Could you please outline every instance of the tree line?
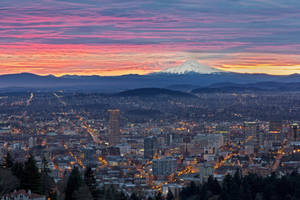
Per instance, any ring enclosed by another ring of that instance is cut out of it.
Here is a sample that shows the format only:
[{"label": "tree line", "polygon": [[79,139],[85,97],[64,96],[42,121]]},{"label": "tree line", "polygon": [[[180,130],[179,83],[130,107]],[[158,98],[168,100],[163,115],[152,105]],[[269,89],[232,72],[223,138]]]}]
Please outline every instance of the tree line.
[{"label": "tree line", "polygon": [[24,189],[25,191],[31,190],[32,193],[40,194],[45,196],[54,200],[57,199],[57,194],[55,190],[56,189],[54,180],[49,176],[50,170],[47,166],[48,166],[47,160],[43,157],[41,170],[37,167],[36,162],[33,156],[29,156],[26,162],[22,163],[23,162],[14,162],[12,156],[8,153],[4,157],[1,165],[0,172],[0,191],[1,199],[5,195],[16,190]]},{"label": "tree line", "polygon": [[208,181],[203,184],[197,185],[194,183],[192,183],[181,191],[180,196],[180,200],[300,200],[300,175],[296,172],[286,175],[280,177],[273,173],[270,176],[262,177],[256,174],[251,174],[244,176],[238,171],[233,175],[226,175],[221,183],[212,177],[209,177]]},{"label": "tree line", "polygon": [[57,183],[51,178],[47,160],[43,157],[41,168],[39,169],[33,156],[29,156],[25,163],[14,162],[9,152],[3,159],[0,169],[0,199],[5,195],[18,189],[30,190],[34,193],[43,195],[52,200],[143,200],[173,200],[177,199],[182,200],[300,200],[300,175],[295,172],[282,176],[277,176],[274,172],[270,176],[262,177],[256,174],[251,174],[244,176],[238,171],[233,175],[226,175],[221,183],[211,176],[204,184],[196,184],[193,182],[189,185],[181,190],[177,198],[170,192],[165,196],[158,192],[154,197],[146,197],[138,193],[133,193],[129,195],[112,187],[99,187],[96,178],[94,170],[88,167],[82,173],[78,167],[74,167],[70,173],[66,175],[64,179]]}]

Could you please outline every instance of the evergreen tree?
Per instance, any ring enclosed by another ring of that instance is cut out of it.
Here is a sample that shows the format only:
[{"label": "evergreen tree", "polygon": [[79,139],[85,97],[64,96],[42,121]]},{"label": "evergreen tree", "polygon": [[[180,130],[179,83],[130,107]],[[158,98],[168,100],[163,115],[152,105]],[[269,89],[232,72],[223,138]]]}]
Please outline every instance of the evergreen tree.
[{"label": "evergreen tree", "polygon": [[199,193],[199,187],[196,187],[198,186],[194,183],[196,182],[191,182],[189,187],[188,188],[187,193],[191,196],[192,196]]},{"label": "evergreen tree", "polygon": [[243,199],[247,199],[251,200],[252,198],[251,187],[248,183],[244,183],[242,188],[242,192],[241,197]]},{"label": "evergreen tree", "polygon": [[241,185],[242,177],[240,170],[238,169],[235,173],[233,177],[233,182],[237,185]]},{"label": "evergreen tree", "polygon": [[67,185],[65,193],[65,200],[73,200],[74,198],[73,199],[74,192],[79,190],[79,189],[82,185],[83,181],[80,173],[78,168],[76,167],[74,167],[68,179]]},{"label": "evergreen tree", "polygon": [[107,188],[109,189],[104,189],[100,190],[100,194],[103,194],[99,196],[101,197],[97,199],[112,200],[128,200],[127,196],[122,192],[119,192],[115,190],[113,186],[111,187]]},{"label": "evergreen tree", "polygon": [[6,169],[10,169],[12,168],[14,164],[13,159],[10,153],[8,152],[5,156],[3,160],[2,167]]},{"label": "evergreen tree", "polygon": [[12,170],[13,175],[15,175],[20,181],[20,188],[25,188],[23,187],[24,183],[23,184],[24,180],[24,164],[22,163],[17,162],[15,163],[14,164],[11,170]]},{"label": "evergreen tree", "polygon": [[199,196],[201,200],[207,200],[208,198],[208,188],[207,184],[204,184],[201,188]]},{"label": "evergreen tree", "polygon": [[48,162],[46,158],[44,157],[43,156],[42,163],[42,170],[41,168],[42,172],[43,173],[47,175],[52,171],[48,168]]},{"label": "evergreen tree", "polygon": [[227,195],[223,194],[223,196],[228,196],[229,199],[234,200],[239,200],[240,198],[241,190],[240,186],[241,182],[241,177],[238,171],[237,171],[233,177],[230,175],[226,175],[223,181],[223,187],[224,191],[226,194]]},{"label": "evergreen tree", "polygon": [[52,189],[55,184],[54,180],[49,176],[50,170],[48,167],[48,162],[45,157],[44,157],[42,161],[41,176],[41,192],[43,195],[50,196],[50,194],[52,191]]},{"label": "evergreen tree", "polygon": [[175,199],[173,193],[169,190],[167,194],[167,200],[174,200]]},{"label": "evergreen tree", "polygon": [[292,197],[290,195],[286,195],[284,198],[284,200],[292,200]]},{"label": "evergreen tree", "polygon": [[92,195],[94,200],[99,199],[100,193],[100,192],[97,187],[97,183],[95,177],[95,175],[93,171],[89,166],[85,171],[84,176],[84,181],[87,186],[88,186],[89,190],[90,191]]},{"label": "evergreen tree", "polygon": [[130,200],[139,200],[138,195],[137,197],[136,193],[132,193],[132,194],[129,199]]},{"label": "evergreen tree", "polygon": [[257,193],[255,197],[255,200],[263,200],[264,199],[262,194],[261,193]]},{"label": "evergreen tree", "polygon": [[226,175],[223,180],[223,184],[222,182],[224,192],[229,194],[232,189],[233,182],[232,177],[231,175]]},{"label": "evergreen tree", "polygon": [[104,189],[104,199],[106,200],[113,199],[113,194],[115,194],[115,191],[113,187],[106,189]]},{"label": "evergreen tree", "polygon": [[74,191],[74,195],[73,193],[72,198],[74,200],[92,200],[93,198],[91,193],[90,193],[89,189],[86,184],[82,184],[82,186],[77,190],[79,191]]},{"label": "evergreen tree", "polygon": [[126,195],[122,192],[120,193],[119,194],[118,200],[127,200],[128,199]]},{"label": "evergreen tree", "polygon": [[215,179],[211,176],[208,178],[207,185],[207,189],[212,192],[213,195],[217,195],[221,193],[221,187],[217,180]]},{"label": "evergreen tree", "polygon": [[[256,174],[250,174],[244,177],[241,174],[237,173],[232,177],[231,175],[226,175],[222,183],[222,187],[218,187],[216,182],[210,177],[207,182],[202,185],[197,187],[193,184],[183,189],[180,193],[180,200],[192,200],[196,199],[205,200],[216,200],[214,199],[223,200],[289,200],[300,200],[300,174],[294,173],[281,177],[277,177],[274,173],[269,176],[265,177],[261,177]],[[219,192],[214,192],[216,190]]]},{"label": "evergreen tree", "polygon": [[0,169],[0,199],[5,195],[11,192],[19,187],[19,181],[17,177],[13,175],[13,173],[8,169]]},{"label": "evergreen tree", "polygon": [[37,165],[36,167],[36,162],[33,156],[31,154],[30,156],[26,162],[25,161],[24,170],[24,174],[23,178],[22,183],[23,188],[21,189],[31,190],[33,193],[42,194],[41,181],[41,175],[39,171]]},{"label": "evergreen tree", "polygon": [[163,198],[161,192],[158,192],[155,197],[155,200],[163,200]]},{"label": "evergreen tree", "polygon": [[227,192],[223,191],[222,191],[219,199],[222,200],[230,200],[229,194]]}]

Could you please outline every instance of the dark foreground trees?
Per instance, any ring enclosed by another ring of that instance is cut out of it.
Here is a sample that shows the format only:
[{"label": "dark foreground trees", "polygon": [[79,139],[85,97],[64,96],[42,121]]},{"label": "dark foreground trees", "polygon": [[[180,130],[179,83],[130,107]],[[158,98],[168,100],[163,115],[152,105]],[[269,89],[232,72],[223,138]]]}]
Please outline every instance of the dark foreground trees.
[{"label": "dark foreground trees", "polygon": [[207,182],[201,185],[196,185],[193,183],[189,186],[183,189],[180,194],[180,199],[183,200],[195,200],[193,199],[202,200],[300,200],[300,174],[294,173],[281,177],[279,177],[274,174],[267,177],[262,177],[255,174],[252,174],[242,177],[238,171],[234,176],[229,175],[228,174],[220,184],[215,180],[213,178],[209,178]]},{"label": "dark foreground trees", "polygon": [[14,190],[19,189],[31,190],[34,193],[44,195],[47,197],[52,197],[52,199],[55,199],[55,191],[53,191],[55,185],[53,180],[48,174],[49,170],[45,167],[41,170],[39,170],[36,164],[34,157],[30,155],[26,162],[22,163],[14,162],[9,153],[4,158],[0,170],[0,192],[1,196],[2,196],[11,192]]},{"label": "dark foreground trees", "polygon": [[131,199],[123,193],[116,190],[115,188],[111,187],[104,188],[100,188],[97,184],[94,172],[90,167],[87,167],[87,168],[82,175],[78,168],[74,167],[67,179],[64,187],[62,188],[65,188],[63,193],[64,199],[62,196],[62,199],[69,200],[126,200]]},{"label": "dark foreground trees", "polygon": [[[4,195],[9,193],[16,189],[23,189],[30,190],[36,193],[45,195],[51,199],[74,200],[138,200],[147,199],[139,193],[135,193],[127,195],[119,191],[115,188],[110,186],[99,188],[94,171],[89,167],[83,172],[76,167],[74,167],[70,174],[65,177],[61,184],[55,184],[49,174],[49,170],[47,167],[47,161],[43,158],[42,168],[38,169],[34,159],[31,155],[25,163],[18,163],[13,161],[9,154],[4,160],[3,164],[0,169],[0,198]],[[220,183],[215,179],[211,177],[203,184],[199,185],[192,183],[181,191],[179,195],[180,200],[300,200],[300,174],[294,173],[280,177],[273,174],[267,177],[263,177],[253,174],[242,176],[238,171],[234,176],[228,175]],[[156,196],[148,199],[156,200],[178,200],[178,195],[170,192],[165,196],[158,192]],[[57,187],[60,191],[55,191]]]}]

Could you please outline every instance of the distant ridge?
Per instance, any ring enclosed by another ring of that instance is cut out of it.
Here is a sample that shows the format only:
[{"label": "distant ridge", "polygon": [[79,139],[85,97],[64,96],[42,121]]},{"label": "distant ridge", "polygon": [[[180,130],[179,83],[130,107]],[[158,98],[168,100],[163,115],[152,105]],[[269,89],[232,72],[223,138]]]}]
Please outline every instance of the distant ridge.
[{"label": "distant ridge", "polygon": [[191,92],[195,94],[208,93],[231,93],[250,92],[300,92],[300,82],[289,83],[271,82],[260,82],[249,84],[239,84],[227,82],[225,83],[221,83],[213,84],[207,87],[203,87],[192,90]]},{"label": "distant ridge", "polygon": [[139,89],[134,89],[121,92],[116,95],[121,96],[128,96],[126,97],[133,96],[154,96],[163,95],[181,97],[194,97],[194,95],[187,93],[179,91],[172,90],[161,88],[137,88]]},{"label": "distant ridge", "polygon": [[164,73],[154,73],[146,75],[137,75],[133,74],[118,76],[103,76],[93,75],[89,76],[69,75],[58,77],[52,75],[42,76],[28,73],[14,74],[0,75],[0,87],[1,91],[10,91],[13,89],[28,91],[45,91],[62,90],[88,92],[114,93],[137,88],[166,88],[168,89],[187,92],[199,88],[208,87],[214,84],[222,84],[231,82],[231,84],[254,84],[263,81],[268,82],[271,87],[275,83],[279,84],[286,83],[295,83],[300,82],[300,74],[274,76],[276,75],[260,74],[246,74],[227,72],[223,72],[204,74],[190,72],[182,74]]}]

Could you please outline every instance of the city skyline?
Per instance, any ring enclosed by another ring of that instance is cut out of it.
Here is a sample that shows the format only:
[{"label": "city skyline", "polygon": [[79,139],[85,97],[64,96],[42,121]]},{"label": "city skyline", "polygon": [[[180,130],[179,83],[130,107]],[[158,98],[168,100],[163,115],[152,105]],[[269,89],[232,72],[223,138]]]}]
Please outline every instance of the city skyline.
[{"label": "city skyline", "polygon": [[0,199],[53,200],[243,200],[300,200],[300,0],[116,0],[0,0]]},{"label": "city skyline", "polygon": [[196,60],[203,64],[222,70],[244,73],[264,73],[281,75],[286,74],[300,73],[299,16],[300,3],[295,0],[287,2],[282,0],[228,1],[230,0],[212,1],[179,0],[175,1],[136,1],[127,2],[116,0],[108,2],[90,0],[86,1],[78,0],[52,0],[32,1],[5,0],[0,2],[1,9],[0,30],[0,74],[9,74],[27,72],[42,75],[52,74],[58,76],[67,74],[88,75],[101,75],[146,74],[177,66],[188,60]]}]

